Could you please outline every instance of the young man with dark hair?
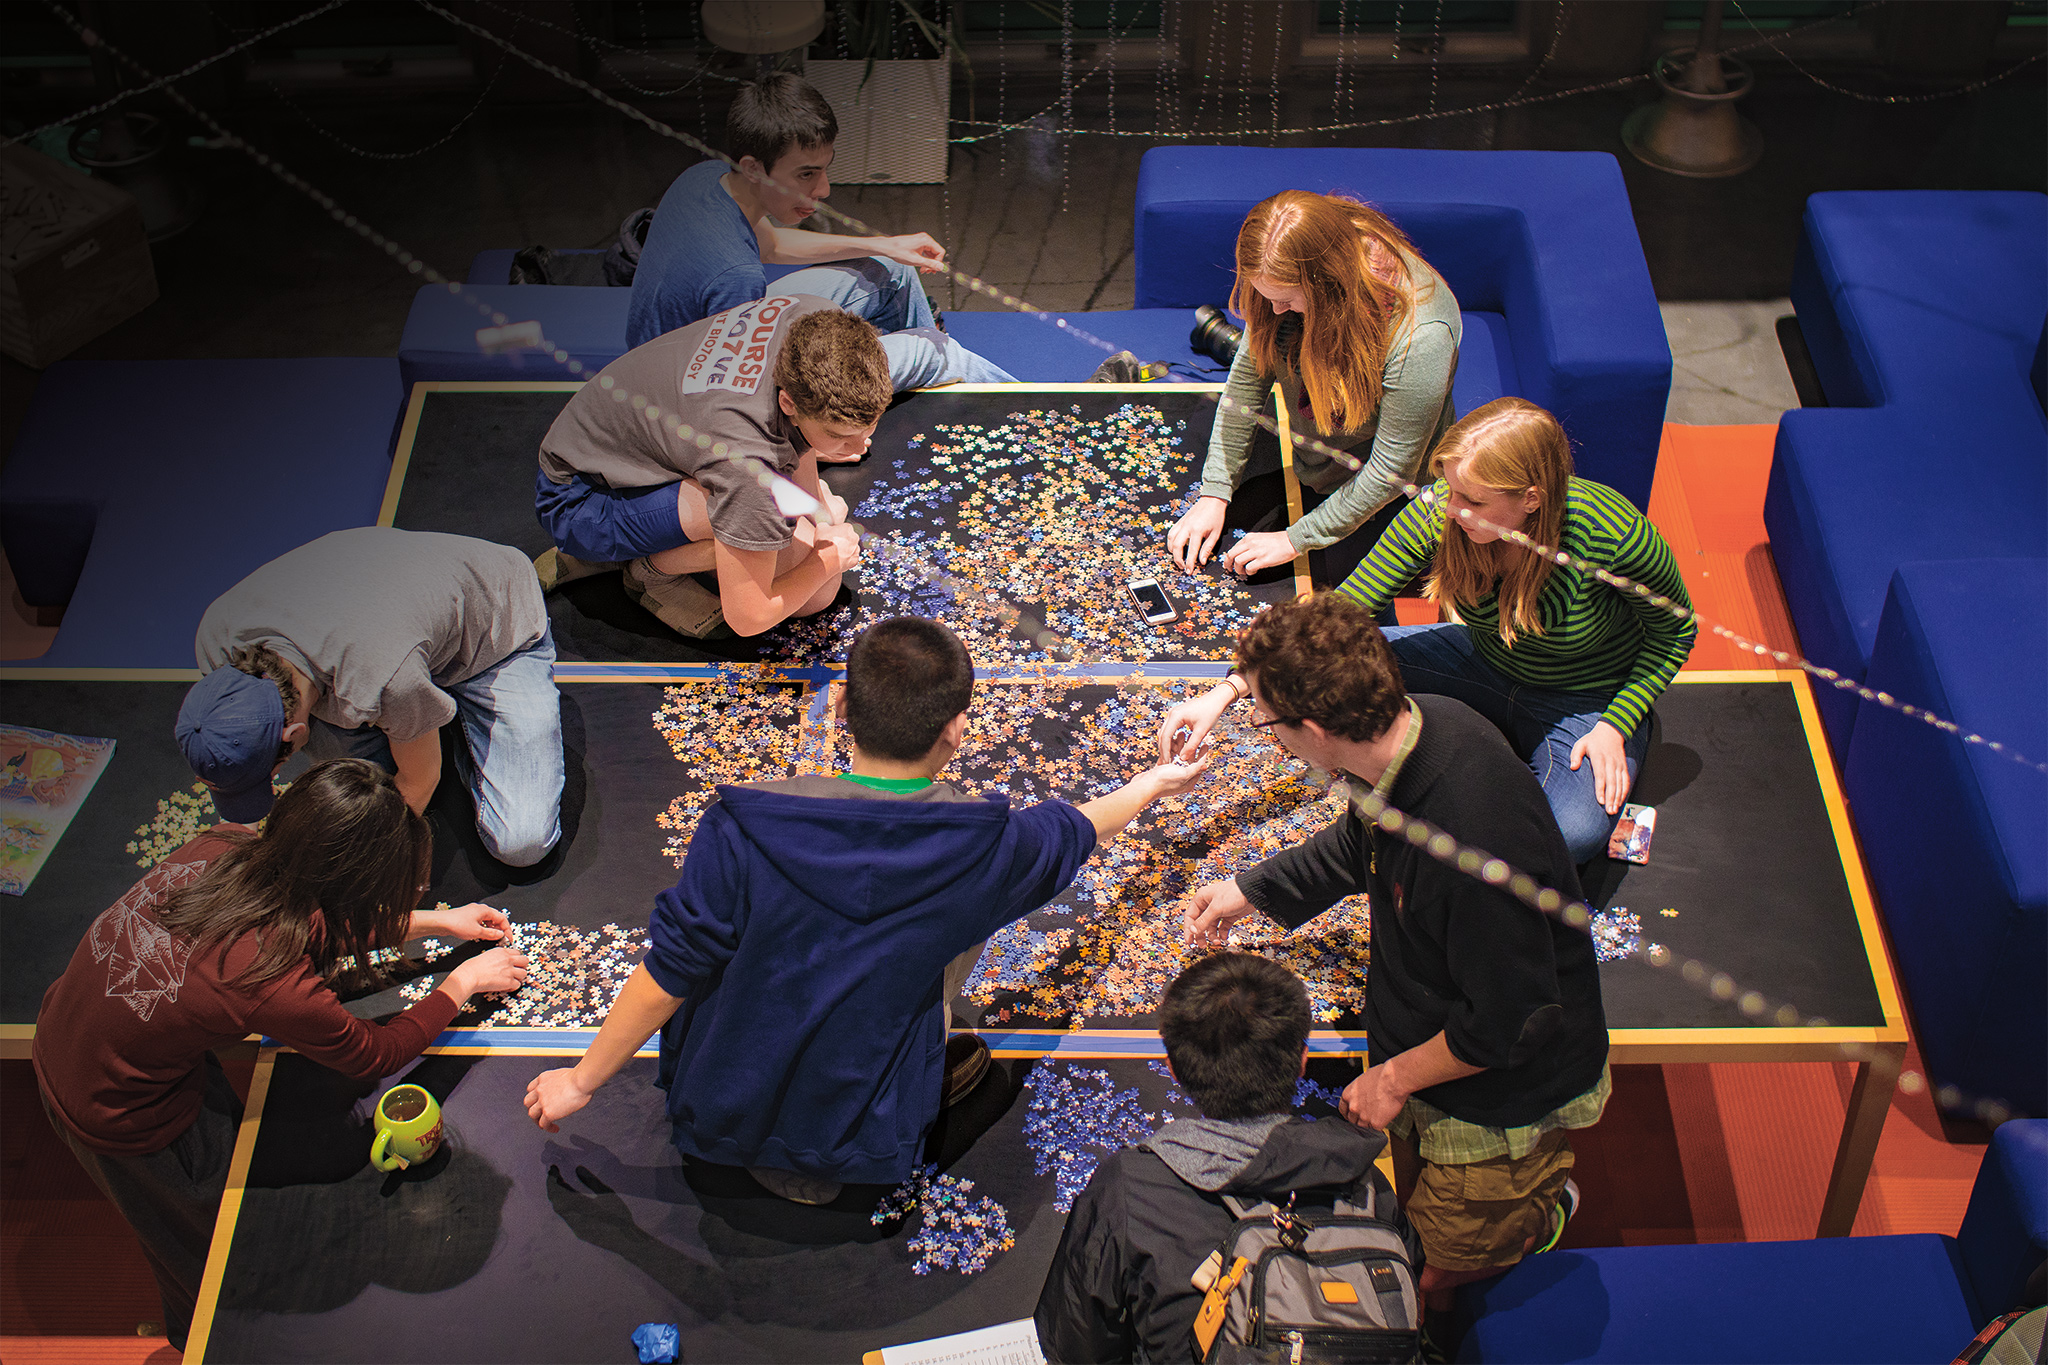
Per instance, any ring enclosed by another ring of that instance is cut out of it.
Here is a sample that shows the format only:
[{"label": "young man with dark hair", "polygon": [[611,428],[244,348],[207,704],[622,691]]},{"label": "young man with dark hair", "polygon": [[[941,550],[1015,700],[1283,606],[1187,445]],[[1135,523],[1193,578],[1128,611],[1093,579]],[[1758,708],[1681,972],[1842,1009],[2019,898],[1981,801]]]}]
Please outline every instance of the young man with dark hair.
[{"label": "young man with dark hair", "polygon": [[306,746],[315,758],[360,757],[391,772],[411,808],[423,813],[442,776],[441,727],[459,717],[463,736],[455,751],[460,777],[473,795],[480,838],[491,855],[510,866],[529,867],[548,855],[560,838],[559,808],[565,773],[558,696],[552,674],[555,651],[544,602],[525,557],[516,549],[464,536],[364,526],[327,534],[258,568],[209,606],[195,635],[195,657],[205,676],[187,692],[176,723],[176,741],[225,821],[251,825],[267,815],[274,800],[270,778],[292,752]]},{"label": "young man with dark hair", "polygon": [[1531,1251],[1554,1244],[1577,1201],[1568,1131],[1597,1122],[1608,1094],[1607,1037],[1591,936],[1521,902],[1502,883],[1447,866],[1378,819],[1389,808],[1437,827],[1574,901],[1581,896],[1575,868],[1541,788],[1495,726],[1452,697],[1405,694],[1393,652],[1365,610],[1335,593],[1267,608],[1239,637],[1235,669],[1256,705],[1253,721],[1293,756],[1348,780],[1351,809],[1324,832],[1238,876],[1197,889],[1187,914],[1192,942],[1222,942],[1229,924],[1256,909],[1292,929],[1353,894],[1369,895],[1373,953],[1364,1006],[1374,1064],[1344,1091],[1342,1111],[1355,1124],[1389,1133],[1403,1203],[1428,1253],[1421,1288],[1432,1310],[1448,1310],[1455,1286],[1502,1272]]},{"label": "young man with dark hair", "polygon": [[850,652],[839,712],[852,737],[851,771],[721,787],[692,837],[679,882],[655,901],[648,954],[621,992],[592,1046],[577,1066],[540,1074],[527,1090],[527,1112],[548,1132],[582,1107],[658,1028],[674,1142],[687,1157],[749,1169],[767,1189],[803,1203],[831,1203],[843,1183],[896,1184],[913,1173],[942,1104],[965,1095],[987,1054],[978,1039],[947,1046],[948,1009],[988,936],[1060,894],[1101,839],[1114,836],[1154,799],[1186,789],[1205,771],[1206,761],[1150,768],[1116,791],[1078,806],[1053,799],[1019,811],[934,780],[963,742],[974,671],[964,645],[941,624],[897,617],[867,629]]},{"label": "young man with dark hair", "polygon": [[[537,515],[556,545],[533,565],[545,589],[597,572],[621,568],[626,592],[679,634],[702,638],[725,626],[744,637],[759,634],[784,620],[825,610],[838,594],[842,574],[860,561],[858,535],[845,523],[845,506],[817,478],[820,459],[862,454],[893,393],[873,327],[816,297],[776,295],[716,315],[635,349],[608,366],[571,398],[542,440],[535,486]],[[690,576],[716,574],[715,594]]]},{"label": "young man with dark hair", "polygon": [[1310,1013],[1306,990],[1288,969],[1261,957],[1227,952],[1196,961],[1166,989],[1156,1016],[1171,1072],[1203,1117],[1170,1121],[1144,1142],[1106,1157],[1072,1208],[1034,1315],[1045,1359],[1063,1362],[1200,1360],[1193,1327],[1204,1296],[1189,1277],[1222,1242],[1236,1217],[1223,1201],[1286,1203],[1290,1193],[1312,1191],[1342,1196],[1364,1180],[1378,1185],[1389,1208],[1393,1195],[1373,1167],[1386,1142],[1383,1134],[1341,1123],[1304,1121],[1293,1114],[1296,1083],[1306,1068]]},{"label": "young man with dark hair", "polygon": [[792,73],[779,71],[743,88],[734,98],[727,119],[727,151],[733,162],[710,158],[689,168],[674,181],[657,208],[640,254],[629,301],[628,340],[634,347],[693,322],[775,292],[824,297],[883,331],[892,379],[898,391],[954,382],[1012,382],[1010,375],[955,342],[940,329],[918,276],[944,267],[944,249],[924,232],[892,237],[855,237],[798,228],[831,193],[830,170],[838,128],[832,109],[817,90]]}]

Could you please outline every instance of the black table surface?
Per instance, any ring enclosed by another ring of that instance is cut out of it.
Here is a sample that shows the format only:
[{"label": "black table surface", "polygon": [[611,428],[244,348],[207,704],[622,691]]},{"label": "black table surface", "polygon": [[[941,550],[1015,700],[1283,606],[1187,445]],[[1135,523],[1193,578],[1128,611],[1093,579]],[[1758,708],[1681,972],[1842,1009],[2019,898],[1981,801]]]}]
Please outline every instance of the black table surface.
[{"label": "black table surface", "polygon": [[[882,1187],[851,1185],[834,1205],[808,1209],[768,1195],[740,1170],[684,1162],[672,1145],[652,1060],[634,1060],[555,1136],[542,1133],[523,1113],[528,1080],[561,1060],[512,1056],[427,1058],[409,1075],[442,1099],[449,1151],[414,1171],[386,1177],[367,1165],[373,1088],[356,1088],[288,1053],[277,1061],[206,1352],[208,1361],[610,1361],[631,1359],[630,1332],[646,1321],[679,1324],[685,1361],[857,1361],[864,1352],[1030,1315],[1063,1225],[1053,1174],[1038,1172],[1024,1130],[1032,1092],[1021,1085],[1032,1063],[999,1061],[954,1118],[965,1153],[934,1152],[948,1174],[1002,1205],[1016,1242],[973,1275],[942,1268],[916,1275],[908,1243],[919,1225],[869,1221]],[[1192,1112],[1174,1100],[1169,1082],[1140,1061],[1080,1063],[1135,1099],[1151,1119]]]},{"label": "black table surface", "polygon": [[[504,543],[536,556],[551,544],[535,517],[532,495],[539,441],[570,396],[567,392],[428,392],[392,522],[402,528],[460,533]],[[1000,424],[1012,413],[1055,405],[1093,423],[1126,404],[1139,403],[1187,425],[1173,458],[1151,478],[1161,490],[1157,506],[1177,516],[1196,482],[1216,407],[1206,396],[1186,390],[1116,390],[1059,393],[927,391],[901,396],[883,418],[867,457],[855,465],[825,467],[823,480],[857,512],[871,492],[916,479],[938,424]],[[843,645],[818,651],[774,633],[752,640],[697,641],[678,636],[626,597],[616,573],[570,583],[548,598],[558,650],[564,660],[680,662],[732,659],[809,663],[844,657]],[[1188,581],[1168,572],[1160,534],[1107,526],[1092,553],[1102,569],[1088,604],[1126,625],[1135,620],[1123,586],[1129,564],[1162,578],[1170,595],[1184,600]],[[1213,589],[1250,607],[1293,595],[1289,570],[1268,571],[1248,587],[1229,584],[1214,560],[1205,574]],[[1191,640],[1163,629],[1148,637],[1148,656],[1163,659],[1227,659],[1230,640],[1219,633]],[[941,502],[911,517],[871,510],[859,518],[865,530],[878,534],[953,525],[954,509]],[[1279,478],[1270,476],[1232,501],[1232,526],[1249,526],[1272,511],[1281,495]],[[872,592],[856,600],[864,567],[850,577],[852,588],[830,612],[845,613],[881,602]],[[1015,600],[1040,618],[1076,604],[1033,601],[1033,585],[1024,584]],[[1020,636],[1005,651],[1021,659],[1032,649]],[[978,652],[977,663],[996,663],[993,647]],[[1262,463],[1277,463],[1276,448],[1260,452]],[[923,608],[945,619],[946,608]],[[1103,472],[1097,487],[1113,481]]]},{"label": "black table surface", "polygon": [[[1726,971],[1744,986],[1840,1025],[1882,1025],[1882,1009],[1791,683],[1678,683],[1658,701],[1661,737],[1648,756],[1634,797],[1660,808],[1651,864],[1616,866],[1595,903],[1635,910],[1645,938]],[[649,720],[666,695],[662,684],[569,683],[562,687],[568,770],[562,851],[526,874],[505,869],[482,853],[464,792],[447,782],[430,811],[436,836],[434,900],[486,899],[521,921],[548,920],[587,929],[606,923],[644,924],[654,896],[678,876],[657,821],[674,797],[702,782],[671,750]],[[0,916],[0,1023],[32,1024],[43,992],[68,962],[87,925],[143,874],[125,847],[164,796],[191,783],[171,735],[183,683],[37,682],[6,685],[7,721],[118,740],[113,761],[30,889]],[[1603,989],[1611,1028],[1740,1027],[1753,1022],[1666,972],[1626,959],[1603,966]],[[356,1003],[365,1014],[397,1008],[394,993]],[[1148,1027],[1149,1015],[1091,1020],[1099,1026]],[[1018,1019],[1010,1027],[1057,1027]]]}]

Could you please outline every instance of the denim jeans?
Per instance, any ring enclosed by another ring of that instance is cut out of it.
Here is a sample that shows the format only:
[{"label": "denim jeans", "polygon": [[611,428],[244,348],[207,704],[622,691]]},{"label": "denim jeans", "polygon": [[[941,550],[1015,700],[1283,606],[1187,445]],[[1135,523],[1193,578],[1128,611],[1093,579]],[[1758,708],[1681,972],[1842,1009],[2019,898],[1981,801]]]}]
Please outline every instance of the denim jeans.
[{"label": "denim jeans", "polygon": [[[1494,670],[1479,655],[1464,624],[1438,624],[1387,628],[1384,632],[1400,664],[1408,691],[1455,697],[1495,724],[1537,777],[1575,863],[1582,863],[1604,852],[1618,816],[1609,814],[1597,799],[1593,764],[1584,759],[1576,772],[1570,766],[1571,749],[1598,721],[1612,694],[1558,691],[1514,682]],[[1650,722],[1647,713],[1632,735],[1624,736],[1624,753],[1631,784],[1638,773],[1649,742]]]},{"label": "denim jeans", "polygon": [[867,257],[806,267],[772,280],[771,288],[780,293],[802,293],[830,299],[845,311],[868,321],[883,333],[882,343],[889,360],[893,388],[898,392],[948,383],[1012,383],[1013,377],[937,329],[935,318],[915,268],[880,257]]},{"label": "denim jeans", "polygon": [[[542,860],[560,839],[560,802],[565,779],[559,696],[551,674],[556,655],[550,627],[539,641],[479,674],[445,688],[455,700],[465,742],[456,749],[456,765],[475,802],[479,835],[491,855],[509,866],[528,867]],[[387,737],[373,725],[348,731],[315,718],[307,748],[316,761],[345,756],[363,759],[395,772]]]}]

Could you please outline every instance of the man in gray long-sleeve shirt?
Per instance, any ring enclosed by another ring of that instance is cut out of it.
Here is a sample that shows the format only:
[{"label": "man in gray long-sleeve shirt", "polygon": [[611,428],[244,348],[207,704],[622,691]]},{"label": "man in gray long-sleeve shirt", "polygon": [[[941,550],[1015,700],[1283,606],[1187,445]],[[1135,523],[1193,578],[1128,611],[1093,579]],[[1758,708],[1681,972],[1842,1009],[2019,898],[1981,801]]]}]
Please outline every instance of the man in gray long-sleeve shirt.
[{"label": "man in gray long-sleeve shirt", "polygon": [[476,801],[479,834],[493,856],[514,867],[537,864],[559,841],[564,767],[558,695],[551,675],[555,652],[542,594],[528,558],[509,547],[467,537],[367,526],[330,533],[260,567],[209,606],[194,640],[197,664],[206,675],[188,694],[176,727],[181,748],[227,820],[252,824],[270,811],[272,772],[302,745],[318,758],[361,757],[392,771],[412,809],[423,812],[441,776],[440,728],[459,715],[464,736],[455,760]]},{"label": "man in gray long-sleeve shirt", "polygon": [[1334,593],[1268,608],[1238,644],[1237,671],[1251,684],[1258,724],[1295,757],[1348,778],[1353,809],[1322,833],[1235,877],[1197,890],[1188,913],[1190,938],[1213,943],[1227,924],[1256,909],[1292,928],[1357,892],[1370,897],[1373,958],[1365,1002],[1372,1065],[1343,1095],[1345,1118],[1389,1133],[1403,1202],[1427,1249],[1424,1298],[1441,1311],[1458,1285],[1497,1273],[1556,1241],[1577,1200],[1567,1130],[1596,1122],[1608,1094],[1606,1029],[1590,935],[1529,907],[1499,884],[1443,864],[1377,816],[1385,808],[1429,823],[1576,902],[1580,894],[1575,868],[1539,785],[1491,724],[1452,697],[1406,695],[1390,648],[1363,609]]}]

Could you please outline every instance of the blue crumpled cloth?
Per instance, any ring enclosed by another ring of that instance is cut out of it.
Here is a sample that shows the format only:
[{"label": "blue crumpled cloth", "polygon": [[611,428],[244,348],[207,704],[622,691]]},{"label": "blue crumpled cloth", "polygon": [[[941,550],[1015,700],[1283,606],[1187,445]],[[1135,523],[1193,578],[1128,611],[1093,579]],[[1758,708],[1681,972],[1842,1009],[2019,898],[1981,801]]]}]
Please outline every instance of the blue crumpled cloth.
[{"label": "blue crumpled cloth", "polygon": [[680,1334],[678,1325],[667,1323],[646,1323],[635,1329],[631,1337],[643,1365],[653,1365],[677,1361],[680,1353]]}]

